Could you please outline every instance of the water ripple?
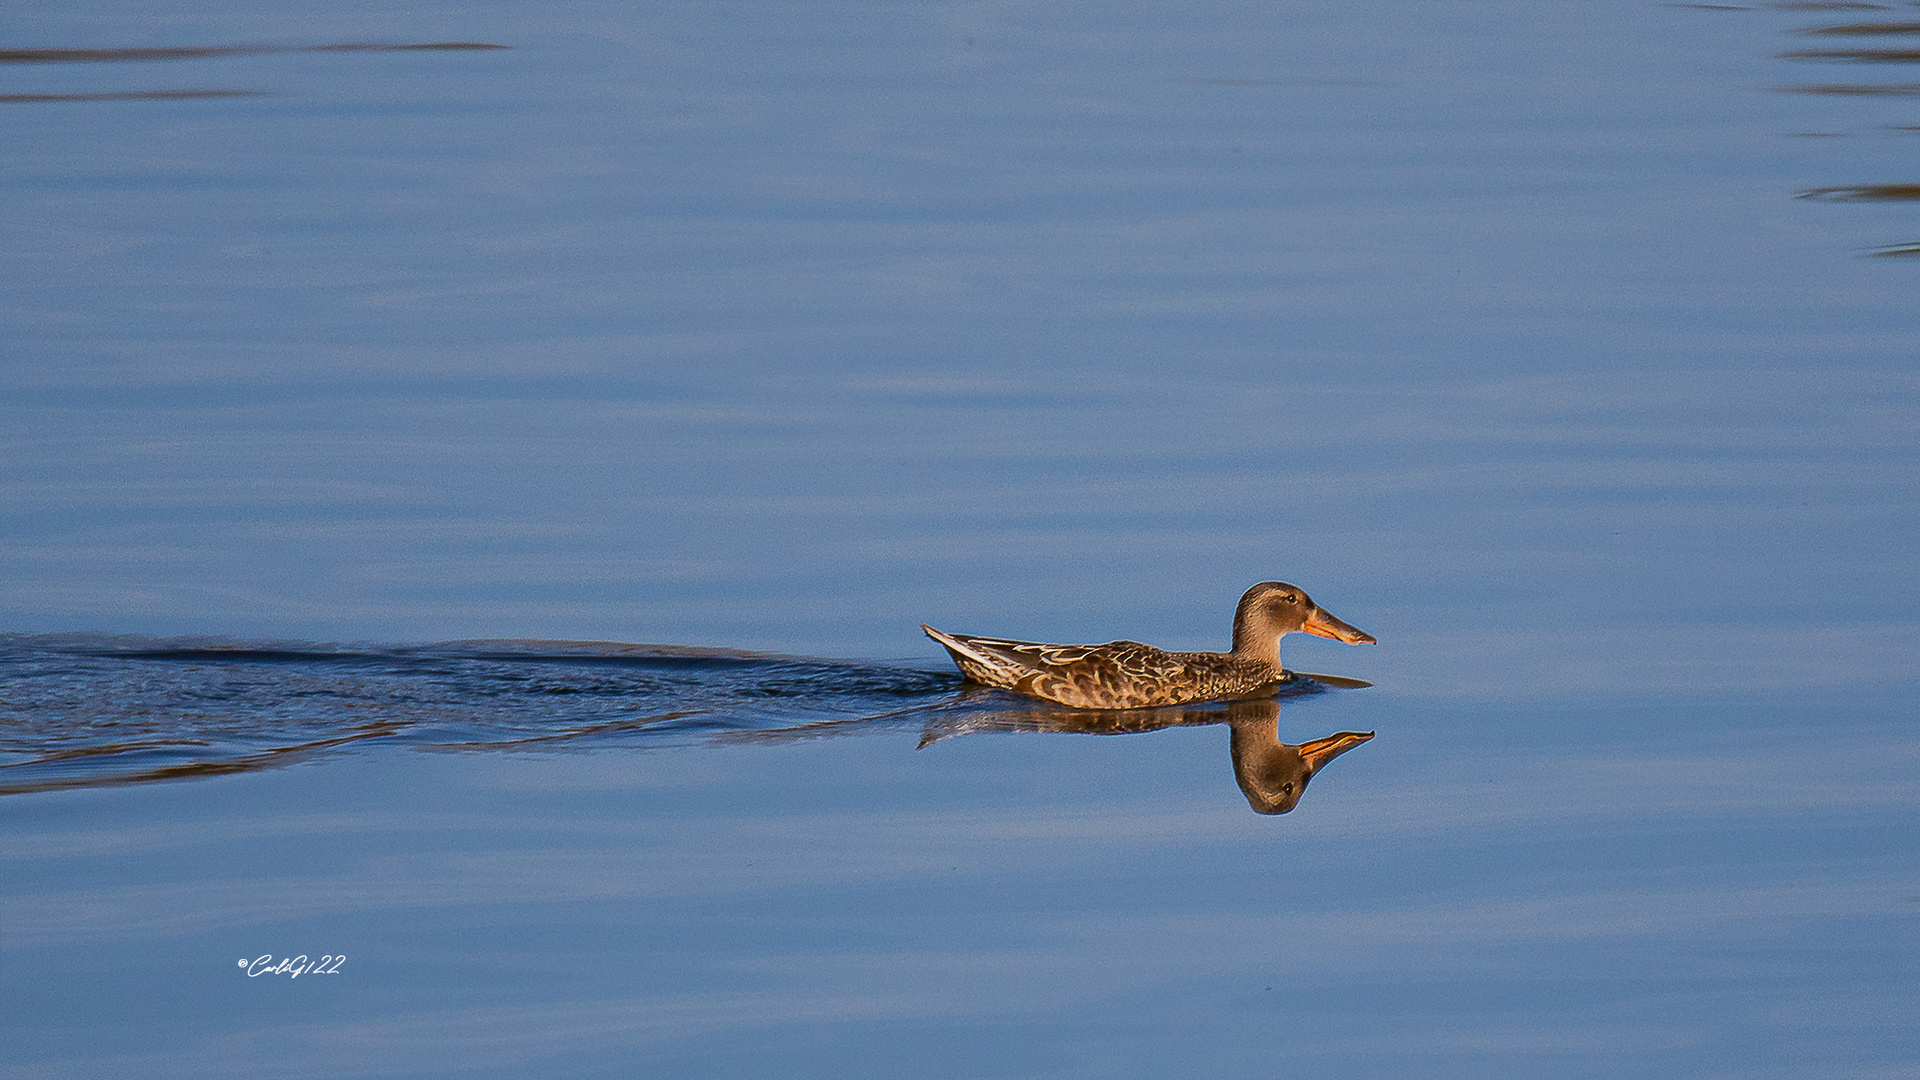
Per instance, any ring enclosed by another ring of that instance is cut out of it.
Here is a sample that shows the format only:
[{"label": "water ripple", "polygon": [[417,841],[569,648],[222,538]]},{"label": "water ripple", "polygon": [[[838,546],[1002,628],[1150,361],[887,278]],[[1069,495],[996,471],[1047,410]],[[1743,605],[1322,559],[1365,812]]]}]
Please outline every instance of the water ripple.
[{"label": "water ripple", "polygon": [[883,716],[934,703],[960,686],[958,674],[879,662],[846,661],[673,646],[554,641],[464,641],[421,646],[369,647],[76,635],[0,635],[0,794],[184,778],[273,767],[372,740],[450,751],[601,745],[643,738],[656,740]]}]

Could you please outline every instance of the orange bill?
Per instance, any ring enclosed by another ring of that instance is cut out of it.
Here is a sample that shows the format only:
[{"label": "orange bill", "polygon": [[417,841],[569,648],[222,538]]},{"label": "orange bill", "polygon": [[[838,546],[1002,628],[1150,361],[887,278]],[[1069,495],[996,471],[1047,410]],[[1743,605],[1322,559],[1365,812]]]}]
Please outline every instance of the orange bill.
[{"label": "orange bill", "polygon": [[1341,732],[1300,744],[1298,750],[1310,770],[1316,771],[1334,758],[1374,737],[1375,732]]},{"label": "orange bill", "polygon": [[1375,644],[1376,638],[1330,614],[1316,605],[1302,627],[1305,632],[1350,644]]}]

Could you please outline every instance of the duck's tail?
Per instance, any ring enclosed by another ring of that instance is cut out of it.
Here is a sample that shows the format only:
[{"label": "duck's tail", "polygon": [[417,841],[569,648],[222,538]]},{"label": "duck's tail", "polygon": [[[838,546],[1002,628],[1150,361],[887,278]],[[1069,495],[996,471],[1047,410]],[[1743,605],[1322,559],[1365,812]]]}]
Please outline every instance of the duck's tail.
[{"label": "duck's tail", "polygon": [[946,648],[965,669],[965,660],[984,667],[996,667],[996,659],[971,647],[965,638],[944,632],[922,623],[921,628],[926,635]]}]

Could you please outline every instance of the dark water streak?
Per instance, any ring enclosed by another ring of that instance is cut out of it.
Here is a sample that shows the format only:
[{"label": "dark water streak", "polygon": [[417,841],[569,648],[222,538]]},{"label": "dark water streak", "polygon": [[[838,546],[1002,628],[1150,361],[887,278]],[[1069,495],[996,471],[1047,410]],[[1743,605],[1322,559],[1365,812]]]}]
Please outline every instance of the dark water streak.
[{"label": "dark water streak", "polygon": [[[1829,203],[1892,203],[1920,201],[1920,183],[1895,182],[1885,183],[1820,186],[1795,192],[1798,199]],[[1880,64],[1920,62],[1920,48],[1862,48],[1796,49],[1775,54],[1778,60]],[[1796,28],[1787,32],[1804,37],[1844,38],[1849,37],[1881,38],[1920,35],[1920,21],[1879,20],[1868,22],[1837,23]],[[1916,96],[1920,88],[1911,83],[1824,83],[1781,86],[1774,89],[1791,93],[1839,98],[1900,98]],[[1862,253],[1871,257],[1908,257],[1920,253],[1920,242],[1904,241],[1870,247]],[[1840,3],[1775,4],[1780,10],[1888,10],[1878,5]]]},{"label": "dark water streak", "polygon": [[[303,46],[257,44],[247,45],[104,48],[22,48],[0,49],[0,65],[174,61],[286,53],[451,52],[511,50],[512,46],[470,41],[414,43],[348,42]],[[126,91],[62,92],[29,92],[0,94],[0,104],[208,100],[268,96],[266,91],[242,88],[173,88]]]},{"label": "dark water streak", "polygon": [[1920,184],[1906,183],[1824,187],[1805,190],[1796,194],[1798,198],[1830,202],[1881,202],[1920,201]]},{"label": "dark water streak", "polygon": [[1790,11],[1846,11],[1891,10],[1889,5],[1851,0],[1783,0],[1770,6],[1777,10]]},{"label": "dark water streak", "polygon": [[1920,84],[1903,84],[1793,84],[1775,88],[1780,92],[1826,96],[1861,97],[1920,97]]},{"label": "dark water streak", "polygon": [[0,94],[0,103],[18,104],[65,102],[141,101],[217,99],[266,96],[265,92],[241,89],[179,89],[165,90],[65,93],[30,93]]},{"label": "dark water streak", "polygon": [[1785,59],[1871,63],[1911,63],[1920,62],[1920,49],[1812,49],[1808,50],[1794,50],[1776,54],[1781,58]]},{"label": "dark water streak", "polygon": [[1846,24],[1803,28],[1794,32],[1807,36],[1879,36],[1920,34],[1920,22],[1877,22],[1871,23]]},{"label": "dark water streak", "polygon": [[126,62],[163,61],[283,53],[454,51],[507,50],[512,46],[479,42],[384,43],[374,42],[348,42],[309,46],[252,45],[103,48],[28,48],[0,49],[0,64]]}]

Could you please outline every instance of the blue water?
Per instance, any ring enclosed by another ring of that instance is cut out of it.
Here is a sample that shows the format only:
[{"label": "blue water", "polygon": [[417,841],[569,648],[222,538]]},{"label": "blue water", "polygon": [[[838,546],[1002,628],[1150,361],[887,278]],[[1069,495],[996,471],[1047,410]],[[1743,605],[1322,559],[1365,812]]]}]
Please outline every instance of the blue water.
[{"label": "blue water", "polygon": [[[143,7],[107,0],[9,11],[0,32],[0,1034],[0,1076],[562,1074],[1157,1077],[1282,1070],[1337,1076],[1913,1076],[1920,1067],[1919,901],[1920,375],[1916,376],[1920,86],[1906,6],[1362,1],[1352,4],[605,3]],[[1098,721],[967,690],[916,625],[1034,640],[1225,648],[1233,598],[1266,578],[1293,580],[1380,645],[1288,638],[1287,666],[1376,684],[1288,696],[1257,717],[1220,706]],[[1341,731],[1376,733],[1329,764],[1291,814],[1253,814],[1233,746],[1286,747]],[[250,977],[238,960],[346,955],[335,974]]]}]

